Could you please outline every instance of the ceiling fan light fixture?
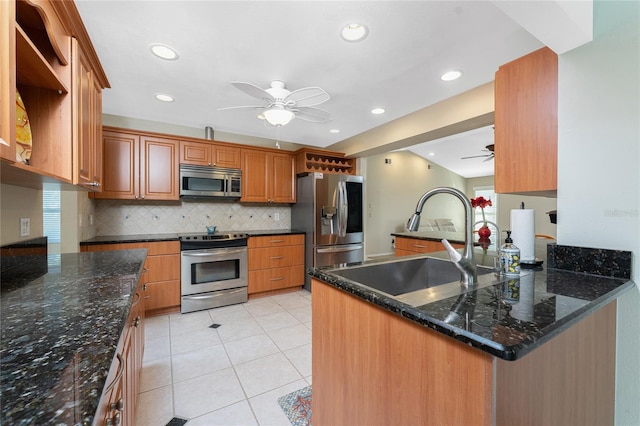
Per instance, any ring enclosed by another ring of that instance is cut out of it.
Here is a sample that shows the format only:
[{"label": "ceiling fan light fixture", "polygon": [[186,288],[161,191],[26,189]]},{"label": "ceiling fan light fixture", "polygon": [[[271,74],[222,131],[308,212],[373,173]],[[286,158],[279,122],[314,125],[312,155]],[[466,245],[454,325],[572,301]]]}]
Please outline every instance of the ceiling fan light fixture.
[{"label": "ceiling fan light fixture", "polygon": [[368,32],[368,28],[361,24],[356,23],[352,23],[347,25],[342,29],[341,34],[342,37],[345,41],[354,42],[363,40],[367,36]]},{"label": "ceiling fan light fixture", "polygon": [[458,70],[452,70],[445,73],[441,75],[441,80],[446,81],[452,81],[457,79],[461,77],[462,73],[462,71]]},{"label": "ceiling fan light fixture", "polygon": [[275,105],[265,110],[262,114],[268,123],[274,126],[283,126],[289,123],[295,116],[293,112],[287,109],[280,105]]},{"label": "ceiling fan light fixture", "polygon": [[177,60],[179,57],[178,53],[172,48],[166,45],[156,43],[149,46],[151,52],[155,56],[164,60]]}]

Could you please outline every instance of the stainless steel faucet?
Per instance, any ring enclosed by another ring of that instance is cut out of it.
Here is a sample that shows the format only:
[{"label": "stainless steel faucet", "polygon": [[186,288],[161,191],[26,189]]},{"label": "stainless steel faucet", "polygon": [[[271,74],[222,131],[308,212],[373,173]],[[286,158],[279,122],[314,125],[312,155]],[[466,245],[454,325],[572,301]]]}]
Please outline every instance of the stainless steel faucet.
[{"label": "stainless steel faucet", "polygon": [[468,287],[477,285],[477,270],[473,255],[473,212],[470,200],[464,193],[457,189],[449,187],[437,187],[426,192],[418,201],[415,213],[412,215],[407,224],[407,228],[410,232],[414,232],[418,230],[420,221],[420,215],[424,205],[428,199],[434,195],[443,193],[453,195],[459,199],[464,205],[465,217],[465,245],[463,255],[454,250],[446,239],[441,240],[447,250],[452,261],[462,274],[461,283]]}]

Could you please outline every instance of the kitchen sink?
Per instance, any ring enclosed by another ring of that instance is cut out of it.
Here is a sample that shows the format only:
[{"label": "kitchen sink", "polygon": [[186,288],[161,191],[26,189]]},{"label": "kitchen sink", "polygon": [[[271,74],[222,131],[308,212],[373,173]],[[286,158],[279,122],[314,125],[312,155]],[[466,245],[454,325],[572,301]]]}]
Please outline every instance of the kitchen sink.
[{"label": "kitchen sink", "polygon": [[[383,263],[350,267],[343,269],[330,270],[331,273],[393,296],[396,296],[447,284],[460,282],[460,272],[451,261],[432,258],[418,258],[406,260],[402,259]],[[477,272],[478,276],[489,274],[493,272],[492,268],[477,266]]]}]

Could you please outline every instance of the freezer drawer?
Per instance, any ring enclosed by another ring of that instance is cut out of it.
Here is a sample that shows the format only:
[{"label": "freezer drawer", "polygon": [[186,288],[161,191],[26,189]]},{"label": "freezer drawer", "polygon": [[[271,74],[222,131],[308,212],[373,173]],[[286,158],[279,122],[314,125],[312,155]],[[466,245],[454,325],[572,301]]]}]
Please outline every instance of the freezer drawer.
[{"label": "freezer drawer", "polygon": [[316,247],[314,251],[314,266],[317,267],[337,264],[361,262],[364,260],[364,244],[358,243],[360,244],[353,244],[329,246],[324,246]]}]

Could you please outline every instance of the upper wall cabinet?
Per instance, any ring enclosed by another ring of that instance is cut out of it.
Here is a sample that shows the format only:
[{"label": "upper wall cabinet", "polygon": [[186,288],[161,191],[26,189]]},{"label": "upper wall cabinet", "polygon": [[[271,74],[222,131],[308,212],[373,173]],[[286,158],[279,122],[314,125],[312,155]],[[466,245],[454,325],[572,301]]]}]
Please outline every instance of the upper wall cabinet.
[{"label": "upper wall cabinet", "polygon": [[178,157],[179,141],[166,138],[161,138],[149,135],[126,132],[115,129],[103,131],[103,154],[104,182],[102,192],[89,194],[94,198],[148,200],[179,200],[178,173]]},{"label": "upper wall cabinet", "polygon": [[515,193],[531,195],[555,196],[557,191],[558,77],[558,59],[554,52],[545,47],[500,67],[495,76],[495,192],[500,193]]},{"label": "upper wall cabinet", "polygon": [[239,169],[241,167],[240,148],[221,144],[203,142],[187,141],[180,141],[180,163],[185,164]]},{"label": "upper wall cabinet", "polygon": [[[75,90],[101,91],[108,83],[73,1],[31,0],[9,1],[0,3],[1,22],[0,45],[1,132],[3,140],[8,143],[0,152],[3,159],[12,163],[12,167],[2,167],[2,181],[23,186],[31,186],[52,180],[94,188],[100,183],[97,169],[88,166],[94,153],[87,150],[95,146],[95,137],[88,129],[102,118],[93,116],[101,112],[101,96],[94,93],[77,94]],[[15,104],[18,93],[25,109],[16,117]],[[21,125],[16,132],[16,124]]]},{"label": "upper wall cabinet", "polygon": [[245,202],[276,203],[296,203],[295,184],[295,159],[294,155],[282,152],[274,152],[266,150],[242,149],[242,197],[240,201]]}]

